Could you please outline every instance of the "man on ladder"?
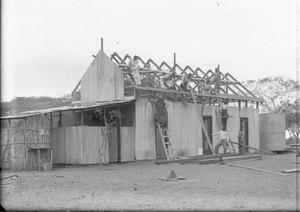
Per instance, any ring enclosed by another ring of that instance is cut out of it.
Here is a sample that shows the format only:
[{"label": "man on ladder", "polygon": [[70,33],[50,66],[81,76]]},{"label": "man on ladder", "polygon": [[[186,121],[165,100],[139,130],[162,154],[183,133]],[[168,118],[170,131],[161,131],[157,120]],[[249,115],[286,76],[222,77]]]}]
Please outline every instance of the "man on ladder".
[{"label": "man on ladder", "polygon": [[161,94],[159,97],[156,101],[154,100],[148,100],[152,103],[154,103],[155,107],[155,114],[154,118],[160,134],[164,148],[165,153],[168,160],[170,159],[169,156],[169,150],[171,150],[174,156],[174,158],[176,158],[175,153],[172,147],[172,145],[169,139],[168,132],[168,113],[166,108],[170,105],[164,100],[164,99]]}]

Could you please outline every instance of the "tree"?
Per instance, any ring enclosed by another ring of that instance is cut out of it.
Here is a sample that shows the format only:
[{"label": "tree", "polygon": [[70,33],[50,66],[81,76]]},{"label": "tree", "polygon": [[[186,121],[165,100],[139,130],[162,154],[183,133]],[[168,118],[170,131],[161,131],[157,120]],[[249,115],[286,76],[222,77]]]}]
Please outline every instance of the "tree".
[{"label": "tree", "polygon": [[285,79],[282,77],[268,77],[266,78],[254,80],[249,80],[241,83],[246,87],[254,94],[258,97],[263,98],[265,101],[263,105],[262,104],[261,112],[264,113],[271,113],[276,111],[280,106],[282,101],[286,102],[290,101],[291,102],[296,100],[296,90],[299,89],[299,83],[291,79]]},{"label": "tree", "polygon": [[286,129],[289,133],[291,135],[295,138],[297,144],[298,142],[299,144],[299,140],[300,126],[299,128],[300,114],[299,110],[300,108],[300,102],[299,100],[292,103],[287,102],[283,102],[281,107],[279,111],[285,113],[286,125]]},{"label": "tree", "polygon": [[252,93],[259,97],[263,98],[266,102],[262,105],[261,112],[264,113],[285,113],[286,125],[286,130],[295,138],[297,143],[299,142],[299,135],[300,131],[299,126],[299,104],[300,100],[296,93],[299,88],[299,83],[293,80],[289,79],[285,79],[282,77],[268,77],[268,78],[253,80],[249,80],[243,83]]},{"label": "tree", "polygon": [[123,116],[121,112],[118,110],[114,110],[106,111],[106,109],[104,108],[100,108],[95,110],[95,114],[96,118],[100,120],[104,125],[101,129],[101,132],[103,137],[103,141],[99,149],[98,148],[99,160],[99,164],[102,165],[102,161],[101,157],[104,155],[105,155],[108,143],[108,135],[112,132],[112,128],[115,126],[117,126]]},{"label": "tree", "polygon": [[59,107],[69,105],[71,104],[72,99],[71,95],[65,95],[60,97],[56,98],[44,96],[40,97],[15,97],[12,101],[8,102],[1,102],[1,116],[19,114],[17,113],[33,110],[47,109],[48,108]]}]

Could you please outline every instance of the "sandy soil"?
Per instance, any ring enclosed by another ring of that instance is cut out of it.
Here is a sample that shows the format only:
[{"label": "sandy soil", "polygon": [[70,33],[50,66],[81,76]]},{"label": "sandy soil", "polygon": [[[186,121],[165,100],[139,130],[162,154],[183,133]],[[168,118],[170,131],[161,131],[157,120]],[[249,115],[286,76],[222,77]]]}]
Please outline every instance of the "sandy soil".
[{"label": "sandy soil", "polygon": [[[20,176],[2,180],[1,185],[2,196],[1,201],[2,206],[7,210],[107,210],[142,210],[230,210],[296,210],[296,192],[299,192],[299,185],[296,191],[296,179],[299,183],[299,174],[293,173],[283,176],[228,166],[217,164],[205,165],[191,164],[183,165],[177,164],[155,165],[153,160],[119,164],[112,164],[101,166],[78,166],[58,167],[48,172],[3,172],[2,177],[16,174]],[[296,161],[295,152],[271,156],[265,154],[262,161],[252,161],[234,162],[237,164],[264,169],[280,173],[283,170],[297,167],[291,163]],[[176,174],[181,177],[186,177],[186,180],[174,181],[162,181],[157,179],[161,177],[167,177],[171,170],[175,170]]]}]

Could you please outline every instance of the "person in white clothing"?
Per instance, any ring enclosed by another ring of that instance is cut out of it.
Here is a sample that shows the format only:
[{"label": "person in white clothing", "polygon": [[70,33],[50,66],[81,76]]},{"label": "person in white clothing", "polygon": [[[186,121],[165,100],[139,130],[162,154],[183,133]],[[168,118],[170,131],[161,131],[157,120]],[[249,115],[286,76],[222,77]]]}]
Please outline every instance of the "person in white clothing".
[{"label": "person in white clothing", "polygon": [[217,132],[211,135],[214,135],[212,136],[219,135],[220,135],[221,140],[220,141],[215,147],[215,152],[217,155],[219,151],[219,147],[222,145],[223,145],[224,153],[225,155],[227,152],[227,142],[229,141],[229,137],[228,132],[227,132],[225,127],[223,126],[221,131]]},{"label": "person in white clothing", "polygon": [[134,56],[134,58],[129,61],[129,68],[136,84],[139,85],[141,85],[141,81],[140,76],[138,70],[138,56]]}]

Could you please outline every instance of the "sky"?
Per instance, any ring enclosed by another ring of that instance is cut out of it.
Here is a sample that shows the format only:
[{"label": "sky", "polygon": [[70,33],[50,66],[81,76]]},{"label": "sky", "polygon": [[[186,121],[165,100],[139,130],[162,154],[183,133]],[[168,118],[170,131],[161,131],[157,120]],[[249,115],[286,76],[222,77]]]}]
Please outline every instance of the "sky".
[{"label": "sky", "polygon": [[116,51],[122,58],[125,54],[138,55],[145,60],[151,58],[158,63],[165,61],[169,64],[173,64],[173,53],[176,52],[177,62],[182,68],[188,65],[194,68],[198,67],[203,70],[214,69],[219,63],[222,73],[228,72],[240,81],[275,76],[281,76],[296,79],[296,0],[147,0],[3,0],[2,4],[1,19],[1,101],[9,101],[15,97],[28,96],[50,96],[55,97],[70,94],[87,69],[93,59],[92,55],[97,54],[101,46],[101,38],[104,38],[104,52],[109,56]]}]

